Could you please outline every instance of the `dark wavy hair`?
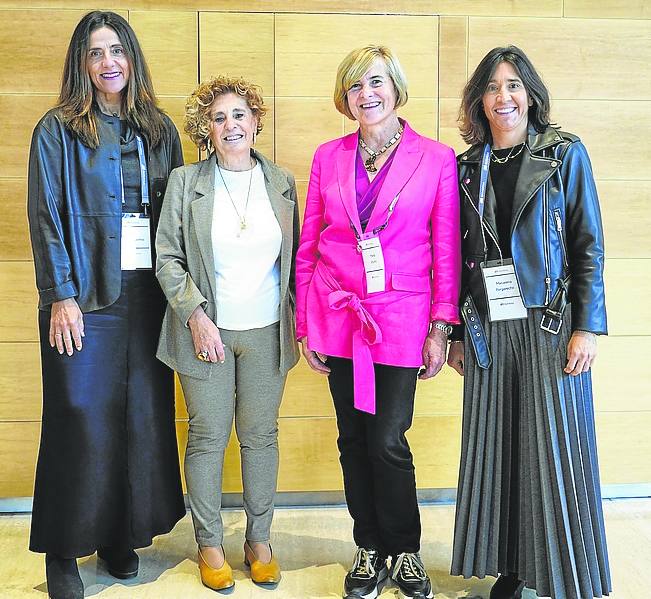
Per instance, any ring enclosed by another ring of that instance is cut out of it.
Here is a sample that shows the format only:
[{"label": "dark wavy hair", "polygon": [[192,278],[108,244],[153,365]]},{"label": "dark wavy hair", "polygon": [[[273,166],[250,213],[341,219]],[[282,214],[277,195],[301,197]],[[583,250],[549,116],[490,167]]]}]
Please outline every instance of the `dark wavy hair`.
[{"label": "dark wavy hair", "polygon": [[122,111],[130,126],[146,135],[153,148],[160,142],[164,128],[163,111],[158,108],[150,73],[143,53],[133,30],[124,18],[114,12],[94,11],[84,16],[74,30],[66,55],[62,76],[61,89],[57,105],[65,125],[88,147],[95,148],[100,144],[93,109],[95,90],[88,73],[87,60],[91,33],[104,26],[114,30],[123,46],[130,69],[130,76],[122,95]]},{"label": "dark wavy hair", "polygon": [[519,47],[511,46],[493,48],[483,58],[464,87],[459,114],[461,137],[470,145],[491,141],[491,134],[488,120],[484,112],[482,99],[489,83],[500,63],[507,62],[511,64],[522,81],[532,103],[528,112],[528,119],[538,132],[544,131],[546,127],[550,125],[550,98],[549,93],[542,79],[527,56]]}]

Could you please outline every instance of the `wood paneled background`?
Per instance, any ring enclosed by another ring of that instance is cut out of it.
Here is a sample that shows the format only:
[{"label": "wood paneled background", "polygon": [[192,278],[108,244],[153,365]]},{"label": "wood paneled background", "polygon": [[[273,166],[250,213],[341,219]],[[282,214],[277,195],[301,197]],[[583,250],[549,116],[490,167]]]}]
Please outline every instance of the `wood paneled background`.
[{"label": "wood paneled background", "polygon": [[[595,370],[596,409],[603,483],[651,483],[651,391],[651,369],[641,364],[651,353],[651,140],[651,6],[648,1],[532,0],[479,0],[463,3],[446,0],[377,0],[373,2],[306,0],[115,0],[109,5],[131,21],[147,56],[161,103],[181,129],[185,98],[201,78],[220,73],[242,75],[261,85],[270,108],[258,148],[295,173],[303,202],[312,154],[318,144],[352,130],[354,125],[336,112],[331,99],[336,66],[349,50],[370,42],[387,44],[396,51],[408,73],[410,100],[401,113],[418,131],[463,150],[456,123],[460,91],[468,74],[492,46],[516,43],[528,53],[548,84],[553,98],[553,120],[582,137],[590,153],[601,198],[606,234],[607,257],[606,268],[610,337],[600,339],[600,353]],[[64,54],[73,28],[84,13],[95,7],[85,0],[0,0],[0,49],[4,58],[0,67],[0,197],[4,209],[0,234],[0,497],[31,496],[41,407],[34,279],[25,208],[28,146],[33,126],[57,96]],[[335,444],[336,429],[326,383],[301,363],[290,374],[280,419],[281,466],[279,486],[280,491],[313,491],[342,489]],[[410,434],[420,488],[451,488],[456,484],[460,426],[460,378],[447,367],[435,380],[419,384],[414,425]],[[241,488],[236,440],[229,446],[224,490],[234,492]],[[181,392],[177,407],[180,446],[188,432]],[[195,147],[184,138],[185,161],[197,160]]]}]

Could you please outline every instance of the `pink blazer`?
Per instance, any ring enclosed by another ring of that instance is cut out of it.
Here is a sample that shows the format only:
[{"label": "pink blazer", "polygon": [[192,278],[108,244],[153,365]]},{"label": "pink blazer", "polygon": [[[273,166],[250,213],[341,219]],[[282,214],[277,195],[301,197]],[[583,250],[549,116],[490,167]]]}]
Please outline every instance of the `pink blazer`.
[{"label": "pink blazer", "polygon": [[328,355],[354,359],[355,408],[375,414],[374,363],[410,367],[421,367],[423,343],[433,319],[459,324],[458,303],[461,265],[458,185],[455,154],[451,148],[419,135],[404,122],[404,133],[366,229],[370,231],[385,223],[390,203],[399,193],[399,198],[386,228],[379,233],[385,264],[385,292],[368,294],[362,258],[352,226],[361,233],[356,201],[355,168],[358,134],[354,133],[321,145],[314,156],[307,195],[303,226],[296,261],[296,314],[297,338],[306,337],[309,349]]}]

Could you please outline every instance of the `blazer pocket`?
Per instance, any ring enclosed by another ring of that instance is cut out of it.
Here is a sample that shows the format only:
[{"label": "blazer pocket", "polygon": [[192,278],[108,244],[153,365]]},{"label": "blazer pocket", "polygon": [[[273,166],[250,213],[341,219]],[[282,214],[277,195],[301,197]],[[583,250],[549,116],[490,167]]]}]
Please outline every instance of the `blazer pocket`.
[{"label": "blazer pocket", "polygon": [[421,293],[429,292],[431,287],[430,277],[421,275],[401,273],[393,273],[391,276],[392,289],[402,291]]}]

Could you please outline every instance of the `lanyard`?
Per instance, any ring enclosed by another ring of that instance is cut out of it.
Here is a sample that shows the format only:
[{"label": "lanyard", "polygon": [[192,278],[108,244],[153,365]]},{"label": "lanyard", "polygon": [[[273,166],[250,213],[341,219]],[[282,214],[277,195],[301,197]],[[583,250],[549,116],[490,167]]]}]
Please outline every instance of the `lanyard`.
[{"label": "lanyard", "polygon": [[[375,228],[371,232],[371,236],[376,236],[383,230],[387,227],[390,219],[401,194],[399,192],[394,198],[388,207],[388,211],[387,216],[385,222],[381,225]],[[361,242],[362,236],[361,238],[359,234],[351,219],[350,224],[351,228],[353,231],[357,240]],[[368,233],[364,233],[364,238],[369,237]]]},{"label": "lanyard", "polygon": [[490,156],[491,150],[489,144],[485,144],[483,151],[481,166],[481,170],[478,205],[478,210],[480,218],[480,225],[483,218],[487,185],[490,165]]},{"label": "lanyard", "polygon": [[[148,173],[147,168],[144,146],[141,136],[136,136],[139,164],[140,168],[141,194],[141,203],[143,207],[145,216],[147,214],[148,208],[150,204],[149,193]],[[120,172],[122,196],[122,204],[125,205],[125,198],[122,167],[120,168]]]}]

